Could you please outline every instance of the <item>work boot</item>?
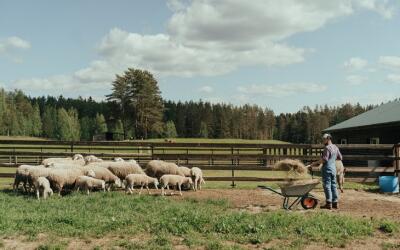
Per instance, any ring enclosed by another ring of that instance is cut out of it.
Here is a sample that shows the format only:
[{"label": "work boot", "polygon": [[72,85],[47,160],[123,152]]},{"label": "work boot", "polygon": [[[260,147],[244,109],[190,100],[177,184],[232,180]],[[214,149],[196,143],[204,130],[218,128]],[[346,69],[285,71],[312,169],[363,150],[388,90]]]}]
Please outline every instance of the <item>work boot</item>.
[{"label": "work boot", "polygon": [[335,209],[339,209],[338,202],[333,202],[332,204],[332,208]]},{"label": "work boot", "polygon": [[331,210],[332,208],[332,203],[330,202],[326,202],[326,204],[325,205],[320,207],[320,209],[326,209]]}]

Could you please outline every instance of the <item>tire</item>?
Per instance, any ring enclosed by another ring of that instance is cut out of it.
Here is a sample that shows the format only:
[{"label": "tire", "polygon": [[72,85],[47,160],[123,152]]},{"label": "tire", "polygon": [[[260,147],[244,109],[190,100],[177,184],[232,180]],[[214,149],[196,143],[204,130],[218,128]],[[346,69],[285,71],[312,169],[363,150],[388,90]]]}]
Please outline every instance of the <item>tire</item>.
[{"label": "tire", "polygon": [[301,206],[306,210],[310,209],[314,209],[318,204],[318,200],[315,198],[308,196],[306,196],[301,199]]}]

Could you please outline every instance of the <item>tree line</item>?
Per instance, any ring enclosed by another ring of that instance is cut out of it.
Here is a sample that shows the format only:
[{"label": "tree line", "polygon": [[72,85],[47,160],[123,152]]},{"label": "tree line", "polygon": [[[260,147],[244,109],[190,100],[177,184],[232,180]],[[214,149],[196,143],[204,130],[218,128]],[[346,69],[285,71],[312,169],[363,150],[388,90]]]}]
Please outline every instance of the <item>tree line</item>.
[{"label": "tree line", "polygon": [[305,107],[295,113],[287,113],[275,114],[270,108],[247,104],[240,106],[229,104],[213,103],[201,101],[178,102],[167,100],[163,100],[156,80],[150,72],[136,69],[129,69],[122,75],[117,75],[113,83],[111,92],[104,101],[95,101],[91,98],[70,98],[46,96],[36,97],[30,97],[24,94],[21,90],[7,91],[0,89],[0,135],[18,136],[16,135],[43,137],[60,140],[92,140],[96,137],[102,138],[106,132],[112,133],[115,139],[133,139],[189,137],[212,138],[269,139],[274,139],[297,143],[315,143],[319,141],[322,130],[366,111],[375,107],[371,105],[365,106],[358,104],[345,104],[338,106],[327,106]]}]

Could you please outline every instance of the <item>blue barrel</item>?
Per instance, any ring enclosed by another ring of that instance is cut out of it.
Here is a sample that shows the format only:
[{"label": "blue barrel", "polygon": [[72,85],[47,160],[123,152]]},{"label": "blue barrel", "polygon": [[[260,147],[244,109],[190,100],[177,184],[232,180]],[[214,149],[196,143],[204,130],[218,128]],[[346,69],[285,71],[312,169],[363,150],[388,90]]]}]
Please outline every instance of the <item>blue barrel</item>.
[{"label": "blue barrel", "polygon": [[379,179],[379,184],[381,192],[388,193],[399,193],[399,178],[395,176],[380,176]]}]

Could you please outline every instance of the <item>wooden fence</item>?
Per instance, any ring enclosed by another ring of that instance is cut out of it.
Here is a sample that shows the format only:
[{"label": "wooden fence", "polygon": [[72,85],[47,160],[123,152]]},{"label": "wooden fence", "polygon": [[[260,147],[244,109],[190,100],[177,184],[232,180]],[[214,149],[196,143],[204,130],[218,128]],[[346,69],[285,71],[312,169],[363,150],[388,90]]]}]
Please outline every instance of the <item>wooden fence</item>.
[{"label": "wooden fence", "polygon": [[[234,187],[236,181],[283,181],[288,179],[279,177],[260,177],[258,172],[253,172],[255,176],[240,176],[241,171],[273,171],[272,165],[277,161],[286,158],[300,159],[307,164],[320,158],[323,149],[323,145],[295,144],[243,144],[235,143],[231,144],[225,143],[170,143],[148,142],[72,142],[50,141],[27,141],[1,140],[0,145],[0,165],[4,168],[16,167],[21,164],[38,164],[44,159],[50,157],[64,157],[79,153],[84,155],[92,154],[105,159],[111,159],[115,157],[121,157],[127,159],[136,159],[142,166],[152,159],[161,159],[190,167],[197,166],[205,170],[221,170],[229,171],[229,176],[206,176],[206,180],[213,181],[230,181]],[[358,182],[375,182],[380,175],[392,175],[400,173],[400,145],[366,145],[339,145],[345,160],[347,180]],[[9,170],[7,174],[0,172],[0,178],[9,178],[14,176]]]}]

